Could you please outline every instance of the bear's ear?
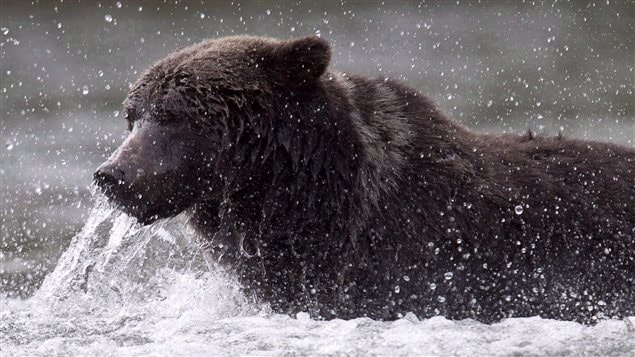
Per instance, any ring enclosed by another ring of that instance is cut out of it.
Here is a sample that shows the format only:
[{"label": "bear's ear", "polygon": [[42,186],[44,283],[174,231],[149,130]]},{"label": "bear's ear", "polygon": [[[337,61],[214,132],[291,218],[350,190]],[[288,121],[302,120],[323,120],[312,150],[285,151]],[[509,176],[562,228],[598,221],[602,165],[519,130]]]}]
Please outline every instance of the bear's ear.
[{"label": "bear's ear", "polygon": [[276,67],[275,71],[280,74],[283,80],[290,84],[298,86],[304,86],[309,85],[316,81],[326,70],[330,61],[331,55],[331,48],[327,41],[317,36],[310,36],[286,41],[277,44],[270,59],[270,64]]}]

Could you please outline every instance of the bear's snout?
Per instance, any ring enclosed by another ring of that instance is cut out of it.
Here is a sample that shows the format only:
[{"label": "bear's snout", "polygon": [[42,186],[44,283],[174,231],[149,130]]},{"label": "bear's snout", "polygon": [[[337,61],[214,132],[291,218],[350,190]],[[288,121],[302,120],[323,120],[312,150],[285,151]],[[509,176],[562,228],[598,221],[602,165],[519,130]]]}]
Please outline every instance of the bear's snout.
[{"label": "bear's snout", "polygon": [[122,204],[126,205],[130,203],[132,195],[133,187],[133,183],[131,177],[116,161],[109,160],[100,165],[93,175],[94,183],[105,195],[110,200],[118,204]]},{"label": "bear's snout", "polygon": [[199,184],[184,180],[180,174],[187,168],[192,167],[196,162],[195,155],[185,150],[183,128],[176,125],[155,123],[148,119],[134,128],[119,147],[93,174],[94,183],[109,201],[126,213],[136,218],[143,224],[149,224],[159,219],[176,215],[191,206],[202,190]]},{"label": "bear's snout", "polygon": [[[101,165],[93,174],[94,182],[101,192],[107,197],[109,201],[115,204],[126,213],[135,217],[143,224],[148,224],[157,219],[155,215],[148,212],[149,205],[157,205],[156,199],[149,187],[153,185],[143,185],[138,182],[138,177],[131,173],[130,167],[123,166],[116,160],[108,160]],[[139,188],[144,186],[144,190]]]},{"label": "bear's snout", "polygon": [[112,163],[106,162],[99,167],[95,172],[93,176],[95,182],[101,189],[106,190],[111,189],[117,186],[126,184],[124,171],[119,167]]}]

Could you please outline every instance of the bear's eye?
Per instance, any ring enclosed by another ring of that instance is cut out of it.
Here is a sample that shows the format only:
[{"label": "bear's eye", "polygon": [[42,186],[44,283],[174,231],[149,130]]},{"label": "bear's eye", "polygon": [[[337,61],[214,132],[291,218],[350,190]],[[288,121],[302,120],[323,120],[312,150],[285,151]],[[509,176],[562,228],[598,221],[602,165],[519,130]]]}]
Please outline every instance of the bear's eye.
[{"label": "bear's eye", "polygon": [[132,109],[128,108],[126,108],[124,112],[124,119],[125,119],[127,123],[127,127],[128,131],[132,131],[135,119],[134,111]]}]

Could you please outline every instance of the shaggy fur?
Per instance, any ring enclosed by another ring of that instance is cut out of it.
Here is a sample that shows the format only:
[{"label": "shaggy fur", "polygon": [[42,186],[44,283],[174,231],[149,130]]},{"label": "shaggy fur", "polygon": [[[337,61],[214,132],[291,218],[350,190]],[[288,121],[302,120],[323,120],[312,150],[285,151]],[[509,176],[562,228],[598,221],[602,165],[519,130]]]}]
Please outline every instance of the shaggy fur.
[{"label": "shaggy fur", "polygon": [[539,316],[592,323],[599,318],[635,315],[635,150],[611,144],[554,137],[482,135],[472,133],[442,114],[426,96],[395,81],[351,76],[327,70],[331,52],[327,42],[315,36],[287,41],[253,37],[233,37],[207,41],[176,52],[154,65],[132,88],[125,104],[132,132],[124,144],[94,175],[102,188],[123,209],[145,223],[187,211],[194,226],[201,232],[204,247],[216,260],[234,271],[248,293],[282,313],[305,311],[318,318],[352,318],[362,316],[390,320],[412,311],[420,317],[440,315],[455,319],[472,318],[489,323],[511,316]]}]

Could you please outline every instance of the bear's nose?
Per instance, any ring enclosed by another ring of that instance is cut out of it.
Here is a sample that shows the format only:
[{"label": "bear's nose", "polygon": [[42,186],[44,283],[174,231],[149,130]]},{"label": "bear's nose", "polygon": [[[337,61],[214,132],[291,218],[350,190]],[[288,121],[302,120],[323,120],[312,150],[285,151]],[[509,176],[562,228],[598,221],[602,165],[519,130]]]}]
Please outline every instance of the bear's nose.
[{"label": "bear's nose", "polygon": [[98,168],[94,174],[94,179],[98,186],[102,188],[107,188],[111,187],[125,184],[125,178],[124,171],[118,167],[114,165],[108,164],[104,164]]}]

